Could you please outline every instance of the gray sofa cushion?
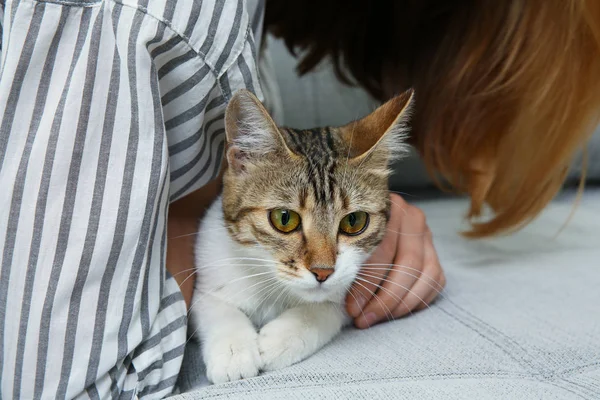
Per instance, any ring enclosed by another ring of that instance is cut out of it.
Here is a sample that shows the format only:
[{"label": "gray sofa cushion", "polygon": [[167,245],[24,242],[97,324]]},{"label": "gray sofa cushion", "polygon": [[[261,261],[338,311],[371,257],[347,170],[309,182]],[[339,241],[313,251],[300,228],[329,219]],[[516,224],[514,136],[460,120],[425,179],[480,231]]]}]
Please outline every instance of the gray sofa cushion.
[{"label": "gray sofa cushion", "polygon": [[380,325],[365,331],[350,329],[314,356],[287,369],[247,380],[221,385],[192,388],[206,383],[197,345],[189,346],[180,383],[181,389],[191,392],[178,395],[173,399],[283,399],[417,399],[600,399],[600,190],[589,190],[574,218],[560,235],[556,235],[570,213],[572,204],[564,200],[555,202],[538,220],[518,234],[498,239],[472,242],[460,238],[456,233],[460,228],[460,216],[467,204],[459,199],[418,202],[426,213],[440,257],[448,276],[447,288],[442,298],[429,309],[404,319]]}]

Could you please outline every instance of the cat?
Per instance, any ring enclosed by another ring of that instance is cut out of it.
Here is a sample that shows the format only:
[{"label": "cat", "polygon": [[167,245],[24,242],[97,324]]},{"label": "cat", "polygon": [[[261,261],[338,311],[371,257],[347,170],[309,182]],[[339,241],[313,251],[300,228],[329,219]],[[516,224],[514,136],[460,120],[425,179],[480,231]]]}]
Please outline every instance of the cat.
[{"label": "cat", "polygon": [[405,142],[413,96],[412,90],[395,97],[364,118],[341,127],[298,130],[277,127],[259,100],[250,91],[242,90],[235,93],[226,108],[225,121],[228,166],[224,173],[222,194],[209,209],[200,224],[195,251],[197,276],[190,315],[192,329],[200,340],[209,382],[218,383],[257,376],[260,372],[280,369],[307,358],[333,339],[350,320],[344,310],[344,299],[361,266],[380,242],[385,232],[390,210],[388,183],[391,162],[403,156],[408,148]]}]

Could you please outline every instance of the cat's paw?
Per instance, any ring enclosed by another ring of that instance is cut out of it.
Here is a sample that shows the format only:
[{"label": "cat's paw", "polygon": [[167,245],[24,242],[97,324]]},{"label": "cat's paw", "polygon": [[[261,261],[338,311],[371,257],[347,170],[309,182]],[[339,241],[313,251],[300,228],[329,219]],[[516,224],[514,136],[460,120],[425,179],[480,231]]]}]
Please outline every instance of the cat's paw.
[{"label": "cat's paw", "polygon": [[207,377],[210,382],[217,384],[257,376],[261,365],[261,359],[258,347],[256,332],[239,332],[230,334],[213,341],[205,343],[206,348],[204,358],[207,370]]},{"label": "cat's paw", "polygon": [[267,324],[261,329],[258,339],[258,345],[262,362],[262,370],[267,371],[271,371],[284,368],[300,361],[309,355],[309,347],[306,338],[302,329],[285,319],[276,319]]}]

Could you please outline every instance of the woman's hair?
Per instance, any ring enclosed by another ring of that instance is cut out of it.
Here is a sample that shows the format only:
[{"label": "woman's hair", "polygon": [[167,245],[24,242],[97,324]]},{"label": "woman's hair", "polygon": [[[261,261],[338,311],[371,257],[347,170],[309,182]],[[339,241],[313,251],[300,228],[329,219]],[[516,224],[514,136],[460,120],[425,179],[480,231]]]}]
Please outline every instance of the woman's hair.
[{"label": "woman's hair", "polygon": [[[299,72],[305,73],[313,69],[325,58],[331,59],[337,75],[343,82],[361,85],[376,98],[383,100],[409,87],[415,88],[416,107],[413,122],[413,140],[431,174],[441,186],[445,181],[454,189],[471,196],[471,230],[465,234],[472,237],[488,236],[517,229],[532,220],[560,190],[577,150],[582,149],[596,126],[600,112],[600,0],[381,0],[375,1],[347,0],[267,0],[265,27],[276,36],[282,37],[291,52],[300,51]],[[485,220],[475,219],[481,214],[484,203],[492,207],[494,216]]]}]

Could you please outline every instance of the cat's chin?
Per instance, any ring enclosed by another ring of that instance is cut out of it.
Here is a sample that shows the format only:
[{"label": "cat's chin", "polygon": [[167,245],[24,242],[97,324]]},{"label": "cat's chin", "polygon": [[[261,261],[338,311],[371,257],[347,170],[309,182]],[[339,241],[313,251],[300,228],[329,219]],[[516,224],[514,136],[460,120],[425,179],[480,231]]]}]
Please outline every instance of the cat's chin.
[{"label": "cat's chin", "polygon": [[314,303],[333,302],[337,303],[343,300],[346,289],[335,287],[337,288],[329,288],[322,286],[316,286],[312,288],[293,288],[292,291],[298,298],[307,303]]}]

